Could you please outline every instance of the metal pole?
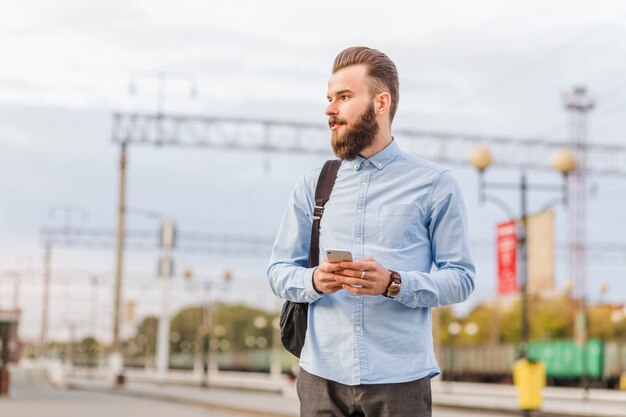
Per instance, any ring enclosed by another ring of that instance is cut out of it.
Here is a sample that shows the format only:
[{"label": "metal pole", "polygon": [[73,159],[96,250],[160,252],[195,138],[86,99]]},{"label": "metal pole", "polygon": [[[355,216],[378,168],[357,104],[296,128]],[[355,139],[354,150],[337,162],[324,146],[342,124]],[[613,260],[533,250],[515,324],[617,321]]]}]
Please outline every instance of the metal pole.
[{"label": "metal pole", "polygon": [[40,345],[40,356],[44,358],[47,356],[47,333],[48,321],[49,299],[50,275],[51,253],[51,245],[49,242],[45,244],[44,267],[43,299],[42,312],[42,320],[41,325],[39,347]]},{"label": "metal pole", "polygon": [[218,372],[218,368],[219,369],[217,360],[218,344],[218,339],[215,333],[216,325],[217,320],[216,319],[217,310],[218,306],[213,297],[210,305],[209,326],[209,347],[207,353],[208,358],[207,359],[208,364],[207,367],[207,387],[210,383],[211,375],[215,376]]},{"label": "metal pole", "polygon": [[169,364],[170,318],[169,306],[170,302],[170,289],[173,270],[171,255],[171,249],[175,243],[175,230],[173,220],[165,218],[163,222],[161,233],[162,256],[159,262],[159,272],[162,292],[161,297],[162,305],[157,338],[157,370],[156,379],[158,383],[165,384],[167,379]]},{"label": "metal pole", "polygon": [[527,263],[527,186],[526,173],[522,173],[520,185],[521,223],[519,241],[520,265],[521,295],[521,334],[520,357],[527,358],[527,348],[529,340],[529,335],[530,331],[529,327],[528,310],[528,286]]},{"label": "metal pole", "polygon": [[201,313],[201,322],[196,337],[197,348],[194,366],[194,370],[200,377],[200,386],[207,386],[204,369],[204,360],[205,354],[204,349],[205,339],[208,335],[209,319],[209,294],[211,286],[210,281],[203,284],[203,299]]},{"label": "metal pole", "polygon": [[[528,358],[527,352],[529,337],[528,298],[528,285],[527,262],[527,181],[526,174],[524,171],[521,176],[520,189],[521,223],[519,241],[520,265],[521,291],[521,334],[520,357],[524,359]],[[525,417],[530,417],[533,411],[524,409],[521,414]]]},{"label": "metal pole", "polygon": [[494,300],[492,305],[493,307],[491,320],[490,325],[491,326],[490,333],[490,345],[498,345],[500,342],[500,299],[497,295]]},{"label": "metal pole", "polygon": [[118,208],[117,240],[116,263],[114,294],[113,333],[113,341],[111,351],[111,370],[115,376],[117,385],[121,385],[124,383],[123,372],[123,358],[120,347],[120,320],[121,296],[123,273],[123,259],[125,235],[125,209],[126,203],[125,199],[126,193],[126,166],[127,162],[126,143],[122,142],[121,147],[119,185]]},{"label": "metal pole", "polygon": [[157,351],[157,368],[156,379],[158,383],[163,384],[167,383],[167,378],[169,363],[169,350],[170,328],[169,300],[171,281],[171,277],[164,275],[160,277],[162,291],[161,298],[162,303],[161,310],[161,315],[158,328]]}]

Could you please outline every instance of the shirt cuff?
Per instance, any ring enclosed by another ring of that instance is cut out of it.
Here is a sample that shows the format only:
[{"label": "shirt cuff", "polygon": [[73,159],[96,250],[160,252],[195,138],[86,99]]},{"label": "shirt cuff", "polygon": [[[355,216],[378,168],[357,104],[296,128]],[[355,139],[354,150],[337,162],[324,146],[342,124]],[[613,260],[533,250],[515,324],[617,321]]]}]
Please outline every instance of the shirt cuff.
[{"label": "shirt cuff", "polygon": [[396,271],[400,276],[401,280],[401,284],[400,293],[395,297],[393,299],[405,305],[409,300],[410,296],[412,292],[413,282],[410,278],[409,274],[402,272]]},{"label": "shirt cuff", "polygon": [[304,286],[307,299],[308,302],[313,302],[318,300],[322,297],[323,293],[317,292],[313,285],[313,275],[317,267],[312,267],[314,268],[309,268],[305,270],[304,275]]}]

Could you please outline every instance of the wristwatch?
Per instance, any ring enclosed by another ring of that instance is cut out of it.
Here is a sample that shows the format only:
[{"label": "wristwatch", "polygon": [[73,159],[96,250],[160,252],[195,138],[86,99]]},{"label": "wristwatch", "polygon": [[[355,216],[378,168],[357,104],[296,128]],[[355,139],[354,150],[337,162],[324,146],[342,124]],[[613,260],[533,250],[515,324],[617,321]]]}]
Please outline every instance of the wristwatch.
[{"label": "wristwatch", "polygon": [[401,277],[399,273],[395,271],[390,271],[391,273],[389,284],[387,288],[383,294],[386,297],[390,298],[394,298],[399,295],[401,288]]}]

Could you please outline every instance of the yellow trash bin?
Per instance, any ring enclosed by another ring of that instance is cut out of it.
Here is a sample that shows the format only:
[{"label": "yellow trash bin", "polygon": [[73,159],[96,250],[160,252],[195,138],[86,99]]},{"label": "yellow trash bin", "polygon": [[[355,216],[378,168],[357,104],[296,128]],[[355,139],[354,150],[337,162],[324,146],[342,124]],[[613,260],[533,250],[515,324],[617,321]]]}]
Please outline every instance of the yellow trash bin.
[{"label": "yellow trash bin", "polygon": [[531,361],[525,358],[515,361],[513,369],[513,380],[517,388],[519,405],[520,409],[525,410],[540,410],[542,402],[542,390],[546,384],[546,371],[545,366],[542,362],[536,361]]},{"label": "yellow trash bin", "polygon": [[621,374],[619,382],[619,389],[623,391],[626,391],[626,372],[625,372]]}]

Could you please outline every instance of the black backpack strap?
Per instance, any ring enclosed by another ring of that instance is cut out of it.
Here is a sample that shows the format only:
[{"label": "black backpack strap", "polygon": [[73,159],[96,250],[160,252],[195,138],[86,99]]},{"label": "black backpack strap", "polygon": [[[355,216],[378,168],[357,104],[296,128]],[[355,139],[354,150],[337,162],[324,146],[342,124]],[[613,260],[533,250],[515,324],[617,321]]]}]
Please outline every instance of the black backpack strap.
[{"label": "black backpack strap", "polygon": [[320,173],[315,194],[315,205],[311,233],[311,238],[308,263],[309,268],[314,267],[319,265],[319,230],[321,219],[323,215],[325,205],[329,199],[336,180],[338,171],[341,165],[341,160],[327,160]]}]

